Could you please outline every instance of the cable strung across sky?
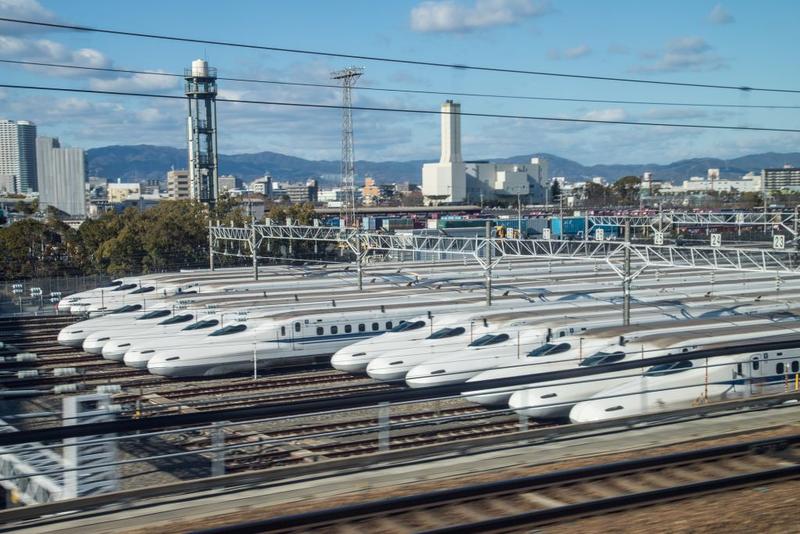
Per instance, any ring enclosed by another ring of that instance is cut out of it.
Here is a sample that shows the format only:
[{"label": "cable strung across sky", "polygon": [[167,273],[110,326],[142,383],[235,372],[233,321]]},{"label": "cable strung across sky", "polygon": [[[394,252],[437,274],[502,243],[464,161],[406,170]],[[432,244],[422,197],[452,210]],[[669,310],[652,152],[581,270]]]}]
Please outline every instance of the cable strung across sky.
[{"label": "cable strung across sky", "polygon": [[0,21],[27,25],[142,38],[212,45],[308,55],[421,66],[499,73],[569,78],[589,80],[644,84],[720,89],[749,92],[753,91],[783,93],[800,93],[800,89],[757,87],[742,85],[726,85],[668,81],[649,80],[645,79],[564,73],[476,65],[444,63],[440,62],[333,52],[280,47],[175,36],[92,27],[4,17],[0,17]]},{"label": "cable strung across sky", "polygon": [[[627,100],[615,100],[551,97],[527,95],[514,95],[490,93],[459,92],[364,86],[355,86],[354,90],[381,92],[419,94],[443,96],[475,97],[503,99],[587,103],[598,103],[636,105],[724,108],[773,109],[800,109],[797,105],[724,104],[704,103]],[[94,67],[78,65],[4,59],[0,59],[0,63],[12,64],[26,66],[38,66],[90,71],[183,78],[184,74],[147,70],[139,70],[105,67]],[[226,77],[217,76],[218,80],[248,83],[286,86],[341,89],[338,85],[321,83],[271,80],[252,78]]]},{"label": "cable strung across sky", "polygon": [[[460,116],[483,118],[493,118],[591,124],[606,125],[624,125],[658,127],[769,132],[800,133],[800,129],[716,125],[677,123],[644,122],[613,120],[587,119],[508,114],[503,114],[468,112],[458,112]],[[167,99],[184,101],[186,96],[117,91],[46,86],[6,84],[0,84],[0,88],[108,95]],[[341,110],[345,106],[332,104],[290,102],[224,98],[218,97],[215,101],[240,104],[269,105],[302,108],[331,109]],[[437,110],[379,107],[373,106],[357,106],[353,105],[351,110],[432,115],[448,114],[448,112]]]}]

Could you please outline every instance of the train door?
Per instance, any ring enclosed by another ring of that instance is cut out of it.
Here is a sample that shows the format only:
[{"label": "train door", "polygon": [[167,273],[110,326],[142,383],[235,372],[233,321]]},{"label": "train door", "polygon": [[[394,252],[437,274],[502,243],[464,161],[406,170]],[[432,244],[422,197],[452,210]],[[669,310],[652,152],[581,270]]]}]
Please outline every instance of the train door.
[{"label": "train door", "polygon": [[762,393],[766,377],[768,373],[768,353],[763,353],[751,354],[750,365],[750,378],[749,382],[750,386],[750,394],[758,395]]}]

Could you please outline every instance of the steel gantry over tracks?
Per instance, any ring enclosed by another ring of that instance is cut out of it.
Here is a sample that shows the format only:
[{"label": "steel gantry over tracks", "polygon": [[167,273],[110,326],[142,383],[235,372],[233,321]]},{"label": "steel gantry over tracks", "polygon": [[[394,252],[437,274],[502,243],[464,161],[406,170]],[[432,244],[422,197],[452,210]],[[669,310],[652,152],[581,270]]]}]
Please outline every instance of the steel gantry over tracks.
[{"label": "steel gantry over tracks", "polygon": [[[423,253],[434,255],[472,257],[480,266],[486,275],[487,304],[491,304],[491,271],[502,259],[518,257],[584,261],[605,261],[622,279],[627,324],[631,282],[647,268],[680,268],[748,272],[775,272],[778,281],[781,273],[800,273],[800,255],[797,251],[776,249],[674,245],[656,245],[629,241],[536,239],[510,239],[493,237],[487,232],[487,237],[452,237],[444,235],[412,234],[392,234],[318,226],[254,224],[247,227],[209,226],[210,263],[213,270],[215,247],[218,243],[228,241],[246,243],[250,249],[254,270],[257,276],[258,251],[262,243],[276,241],[323,243],[337,243],[353,252],[357,268],[359,289],[363,288],[362,265],[370,251]],[[630,236],[630,221],[626,221],[626,236]]]}]

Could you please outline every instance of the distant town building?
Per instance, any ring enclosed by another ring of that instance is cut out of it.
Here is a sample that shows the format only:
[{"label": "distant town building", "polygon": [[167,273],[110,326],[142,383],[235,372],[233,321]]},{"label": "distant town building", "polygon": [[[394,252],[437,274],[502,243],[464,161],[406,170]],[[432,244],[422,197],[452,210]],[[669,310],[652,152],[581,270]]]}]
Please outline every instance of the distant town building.
[{"label": "distant town building", "polygon": [[668,182],[661,184],[658,190],[658,194],[706,194],[713,191],[720,192],[737,192],[741,193],[750,192],[760,192],[762,189],[762,177],[757,174],[750,173],[739,179],[722,179],[718,178],[710,179],[707,177],[692,177],[687,180],[682,181],[680,185],[676,185]]},{"label": "distant town building", "polygon": [[192,199],[190,174],[188,170],[170,170],[167,174],[167,190],[168,198],[172,200],[187,200]]},{"label": "distant town building", "polygon": [[787,165],[781,168],[773,168],[763,169],[761,173],[763,184],[763,190],[768,192],[770,191],[783,190],[800,191],[800,169]]},{"label": "distant town building", "polygon": [[107,198],[110,203],[121,203],[133,196],[137,199],[141,197],[141,184],[137,183],[127,183],[118,182],[114,183],[108,183]]},{"label": "distant town building", "polygon": [[256,179],[251,183],[250,188],[252,192],[261,194],[268,198],[273,197],[273,182],[272,178],[268,173],[264,176]]},{"label": "distant town building", "polygon": [[36,126],[32,122],[26,121],[0,120],[0,177],[4,177],[1,181],[7,185],[9,181],[14,181],[14,189],[16,193],[28,193],[38,191],[38,186],[36,162]]},{"label": "distant town building", "polygon": [[224,175],[219,177],[218,181],[219,183],[219,193],[227,192],[233,190],[237,188],[237,180],[235,176],[231,175]]},{"label": "distant town building", "polygon": [[374,178],[365,177],[364,181],[364,185],[361,192],[364,205],[371,205],[378,201],[381,197],[381,191],[380,187],[376,185]]},{"label": "distant town building", "polygon": [[532,201],[544,199],[544,191],[549,183],[549,174],[547,162],[540,158],[532,158],[529,164],[503,164],[486,161],[478,161],[464,162],[461,151],[461,105],[448,99],[441,107],[441,151],[439,163],[424,163],[422,171],[422,192],[429,203],[453,203],[476,202],[482,199],[505,197],[523,196]]},{"label": "distant town building", "polygon": [[73,217],[86,217],[85,185],[86,181],[85,151],[80,148],[61,148],[58,138],[40,137],[36,141],[36,156],[40,206],[42,209],[51,206]]},{"label": "distant town building", "polygon": [[284,192],[288,196],[291,203],[300,203],[309,202],[316,203],[318,200],[318,190],[317,181],[314,179],[310,179],[304,184],[290,184],[286,186]]}]

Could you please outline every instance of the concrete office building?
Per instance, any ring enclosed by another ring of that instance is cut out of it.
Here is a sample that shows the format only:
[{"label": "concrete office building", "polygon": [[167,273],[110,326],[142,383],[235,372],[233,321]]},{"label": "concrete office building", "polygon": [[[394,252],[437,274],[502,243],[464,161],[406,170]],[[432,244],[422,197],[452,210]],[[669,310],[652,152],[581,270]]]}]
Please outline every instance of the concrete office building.
[{"label": "concrete office building", "polygon": [[761,174],[762,178],[762,186],[765,192],[780,190],[800,191],[800,168],[796,168],[786,164],[783,168],[773,168],[763,169]]},{"label": "concrete office building", "polygon": [[310,202],[314,203],[318,201],[318,190],[317,181],[314,179],[310,179],[304,184],[300,183],[296,184],[289,184],[285,189],[285,194],[288,195],[290,202],[295,203],[301,203]]},{"label": "concrete office building", "polygon": [[173,170],[167,172],[167,188],[168,198],[172,200],[187,200],[192,199],[190,174],[188,170]]},{"label": "concrete office building", "polygon": [[73,217],[86,217],[85,185],[86,177],[85,152],[80,148],[61,148],[58,138],[38,137],[36,141],[36,156],[40,207],[44,209],[51,206]]},{"label": "concrete office building", "polygon": [[237,188],[237,178],[233,175],[224,175],[219,177],[218,181],[219,185],[219,193],[227,192],[233,190]]},{"label": "concrete office building", "polygon": [[504,164],[485,161],[464,161],[461,149],[461,105],[448,99],[441,107],[441,153],[439,162],[424,164],[422,171],[422,192],[427,203],[471,203],[504,197],[521,197],[527,202],[543,201],[545,189],[549,186],[549,174],[547,162],[540,158],[532,158],[529,163],[511,164]]},{"label": "concrete office building", "polygon": [[7,178],[3,181],[13,180],[16,193],[28,193],[38,191],[36,155],[36,126],[32,122],[24,121],[0,120],[0,175]]}]

